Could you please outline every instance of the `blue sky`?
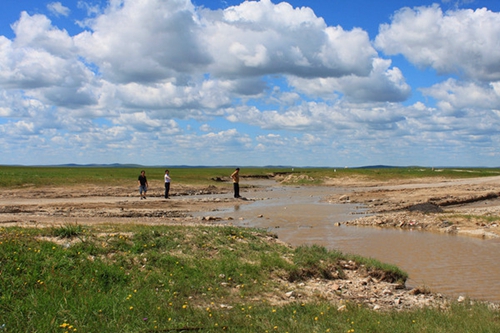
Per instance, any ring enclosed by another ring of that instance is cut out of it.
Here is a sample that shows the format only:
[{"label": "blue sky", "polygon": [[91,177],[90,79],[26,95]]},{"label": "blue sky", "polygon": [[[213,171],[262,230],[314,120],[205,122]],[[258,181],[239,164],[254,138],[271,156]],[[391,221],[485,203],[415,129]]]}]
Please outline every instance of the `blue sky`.
[{"label": "blue sky", "polygon": [[371,0],[291,0],[287,2],[257,1],[159,0],[21,1],[3,0],[0,7],[0,164],[46,165],[70,163],[134,163],[146,165],[273,165],[351,167],[368,165],[473,166],[500,167],[500,0],[431,1]]}]

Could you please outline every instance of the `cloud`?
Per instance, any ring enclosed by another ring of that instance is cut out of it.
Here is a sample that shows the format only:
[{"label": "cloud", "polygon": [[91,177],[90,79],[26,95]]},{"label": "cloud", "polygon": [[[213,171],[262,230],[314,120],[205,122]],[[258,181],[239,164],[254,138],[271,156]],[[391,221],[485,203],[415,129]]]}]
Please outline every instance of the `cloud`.
[{"label": "cloud", "polygon": [[134,82],[147,84],[174,78],[182,80],[182,74],[188,74],[208,64],[212,59],[204,52],[199,35],[199,27],[193,5],[186,0],[159,1],[161,0],[139,1],[127,0],[119,3],[111,2],[109,7],[102,13],[95,18],[86,21],[91,30],[82,33],[75,37],[75,43],[79,46],[81,54],[89,61],[97,65],[104,78],[115,83],[127,83]]},{"label": "cloud", "polygon": [[410,96],[411,90],[399,68],[395,67],[391,68],[391,61],[378,58],[373,59],[372,72],[367,76],[359,76],[351,75],[338,78],[323,78],[307,79],[295,77],[289,77],[289,83],[299,91],[311,96],[320,96],[326,99],[337,99],[339,96],[333,93],[337,93],[349,100],[355,102],[400,102],[404,101]]},{"label": "cloud", "polygon": [[83,63],[78,60],[72,39],[67,33],[53,27],[48,19],[42,15],[30,16],[24,11],[18,21],[12,26],[17,37],[12,41],[0,35],[0,84],[2,88],[12,91],[16,89],[23,91],[25,96],[30,99],[35,99],[48,105],[74,108],[96,104],[96,99],[93,87],[94,74]]},{"label": "cloud", "polygon": [[436,84],[431,87],[421,89],[424,94],[432,97],[439,101],[439,105],[443,111],[461,113],[464,109],[483,110],[500,110],[500,82],[496,82],[487,84],[480,84],[472,82],[464,82],[453,79],[449,79],[444,82]]},{"label": "cloud", "polygon": [[333,135],[345,134],[349,132],[350,137],[353,133],[382,129],[393,129],[397,127],[399,122],[405,122],[407,110],[397,104],[383,103],[376,105],[351,104],[346,102],[341,102],[332,104],[323,102],[303,102],[302,104],[290,107],[284,111],[275,110],[261,111],[254,107],[248,108],[243,107],[226,109],[227,119],[232,122],[239,122],[249,124],[270,130],[286,130],[298,132],[319,133],[327,133]]},{"label": "cloud", "polygon": [[376,56],[376,52],[371,45],[367,33],[360,29],[345,31],[340,27],[328,27],[322,18],[317,17],[311,9],[306,7],[294,8],[285,1],[276,5],[267,0],[249,1],[215,12],[202,12],[203,38],[206,42],[206,49],[213,59],[209,66],[210,72],[223,77],[271,75],[272,74],[289,74],[301,77],[336,77],[353,74],[358,75],[368,75],[371,70],[371,59]]},{"label": "cloud", "polygon": [[46,16],[37,14],[32,16],[25,12],[22,12],[19,20],[12,25],[15,34],[14,47],[21,50],[36,50],[45,52],[63,59],[74,57],[76,51],[72,37],[70,37],[66,31],[54,27],[51,22]]},{"label": "cloud", "polygon": [[71,12],[70,9],[64,6],[59,2],[52,2],[47,5],[47,7],[52,14],[56,16],[65,16],[65,17],[69,16],[70,12]]},{"label": "cloud", "polygon": [[442,74],[459,74],[466,78],[484,81],[493,81],[500,80],[500,49],[498,45],[498,37],[500,33],[500,13],[493,12],[485,8],[473,10],[454,10],[443,13],[438,4],[430,7],[404,8],[395,13],[391,23],[382,25],[374,44],[388,55],[402,54],[413,63],[422,67],[430,67]]},{"label": "cloud", "polygon": [[148,85],[144,85],[137,83],[131,83],[120,85],[112,85],[112,96],[122,107],[133,110],[145,108],[152,111],[159,110],[163,110],[167,116],[173,116],[181,118],[200,115],[198,110],[205,109],[208,114],[210,109],[216,109],[228,105],[230,101],[227,94],[228,85],[218,81],[206,81],[197,85],[179,86],[172,82],[167,82]]},{"label": "cloud", "polygon": [[[248,2],[219,11],[199,10],[186,0],[165,1],[151,0],[142,2],[126,1],[120,4],[112,2],[104,10],[85,21],[89,29],[71,38],[65,30],[56,29],[48,18],[42,15],[29,16],[25,11],[13,26],[16,38],[12,41],[0,36],[1,49],[0,56],[4,65],[0,71],[0,80],[6,88],[28,89],[27,95],[37,98],[45,103],[63,107],[97,106],[102,109],[116,106],[133,109],[167,109],[171,115],[179,116],[186,109],[186,116],[199,114],[201,108],[213,115],[216,109],[229,105],[234,96],[258,96],[268,89],[263,76],[292,74],[298,77],[340,77],[346,75],[369,75],[373,70],[372,62],[376,52],[371,46],[366,33],[359,29],[348,32],[339,27],[329,27],[307,7],[296,9],[285,3],[274,5],[270,1]],[[210,73],[211,78],[207,78],[205,73]],[[59,8],[54,2],[52,8]]]},{"label": "cloud", "polygon": [[[0,142],[11,163],[17,163],[21,155],[27,164],[33,157],[42,162],[64,157],[69,162],[113,159],[127,163],[134,159],[154,164],[164,158],[188,164],[230,164],[243,157],[248,164],[284,164],[323,165],[337,161],[333,151],[350,163],[389,158],[396,162],[428,160],[424,148],[447,156],[446,147],[454,147],[450,154],[480,146],[482,155],[496,156],[494,146],[499,140],[496,130],[500,124],[499,15],[485,9],[442,12],[438,6],[405,8],[395,13],[391,23],[382,26],[375,41],[370,41],[368,33],[360,28],[346,30],[340,26],[329,26],[308,7],[295,8],[285,2],[274,4],[270,0],[250,1],[218,10],[197,7],[188,0],[125,0],[107,2],[106,8],[80,3],[89,15],[79,21],[83,31],[74,35],[57,26],[47,16],[24,13],[12,25],[16,38],[0,37]],[[430,67],[442,74],[461,74],[423,87],[410,87],[405,71],[403,57],[390,58],[398,53],[419,67]],[[58,2],[49,7],[59,15],[74,15]],[[419,93],[428,99],[410,104],[409,99]]]},{"label": "cloud", "polygon": [[208,124],[202,124],[199,129],[201,130],[199,131],[205,132],[209,132],[213,130],[211,126]]},{"label": "cloud", "polygon": [[152,132],[150,133],[158,132],[167,135],[179,134],[181,131],[176,121],[172,120],[165,120],[157,119],[153,118],[145,112],[145,111],[128,114],[121,114],[117,117],[112,119],[114,123],[133,131],[146,132]]},{"label": "cloud", "polygon": [[76,36],[75,41],[88,61],[97,64],[105,78],[116,83],[139,82],[143,83],[157,82],[184,74],[189,75],[197,71],[208,72],[217,77],[231,79],[274,74],[291,74],[305,77],[318,76],[367,75],[371,70],[371,62],[376,53],[370,43],[367,33],[359,29],[345,31],[340,27],[327,27],[323,19],[316,17],[311,9],[305,7],[295,9],[287,3],[273,4],[268,0],[244,2],[240,5],[217,11],[203,10],[198,11],[188,0],[167,1],[152,0],[147,2],[125,1],[122,6],[111,6],[96,18],[88,21],[89,31]]}]

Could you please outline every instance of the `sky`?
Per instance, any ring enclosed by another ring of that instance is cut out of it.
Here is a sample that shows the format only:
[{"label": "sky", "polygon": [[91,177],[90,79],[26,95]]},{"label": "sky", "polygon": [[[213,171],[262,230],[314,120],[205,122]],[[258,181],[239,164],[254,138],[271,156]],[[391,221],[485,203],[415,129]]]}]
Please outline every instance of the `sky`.
[{"label": "sky", "polygon": [[500,0],[291,0],[287,1],[183,0],[87,0],[54,1],[34,0],[2,0],[0,7],[0,165],[32,165],[133,163],[147,166],[202,165],[348,167],[375,165],[446,167],[500,167]]}]

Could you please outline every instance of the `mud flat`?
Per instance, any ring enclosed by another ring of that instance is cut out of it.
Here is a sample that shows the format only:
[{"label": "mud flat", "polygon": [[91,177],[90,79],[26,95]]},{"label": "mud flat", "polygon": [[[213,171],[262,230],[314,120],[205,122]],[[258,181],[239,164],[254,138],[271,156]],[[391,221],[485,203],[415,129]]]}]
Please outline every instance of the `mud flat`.
[{"label": "mud flat", "polygon": [[349,221],[349,225],[362,225],[408,229],[432,230],[446,233],[459,234],[483,238],[498,238],[500,234],[500,177],[489,177],[485,178],[477,178],[453,180],[417,179],[418,182],[387,185],[383,184],[369,184],[353,181],[351,185],[343,194],[328,197],[327,202],[338,203],[356,203],[365,205],[373,215]]}]

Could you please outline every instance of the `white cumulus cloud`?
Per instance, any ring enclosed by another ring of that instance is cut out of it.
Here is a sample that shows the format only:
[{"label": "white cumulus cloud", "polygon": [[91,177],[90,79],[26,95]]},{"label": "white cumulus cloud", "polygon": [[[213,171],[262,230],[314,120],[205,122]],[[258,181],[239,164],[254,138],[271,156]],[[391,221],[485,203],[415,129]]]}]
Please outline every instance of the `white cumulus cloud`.
[{"label": "white cumulus cloud", "polygon": [[70,13],[71,12],[69,8],[62,5],[61,2],[52,2],[47,5],[47,7],[51,13],[57,16],[68,16]]},{"label": "white cumulus cloud", "polygon": [[500,13],[493,12],[485,8],[473,10],[452,10],[444,13],[438,5],[430,7],[404,8],[395,13],[391,23],[382,25],[375,41],[375,45],[389,55],[401,54],[418,66],[427,67],[432,67],[440,73],[454,73],[462,75],[468,78],[486,81],[500,80],[500,49],[498,41],[500,34]]}]

